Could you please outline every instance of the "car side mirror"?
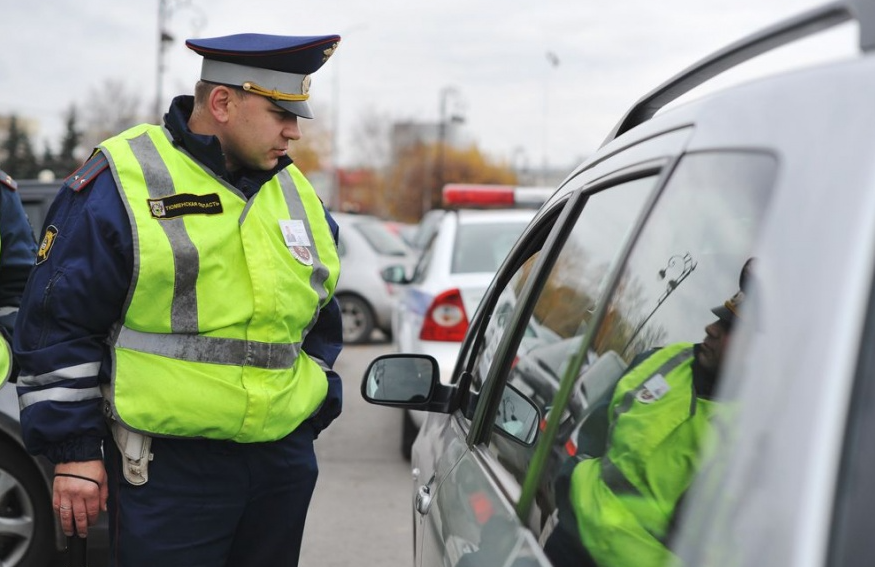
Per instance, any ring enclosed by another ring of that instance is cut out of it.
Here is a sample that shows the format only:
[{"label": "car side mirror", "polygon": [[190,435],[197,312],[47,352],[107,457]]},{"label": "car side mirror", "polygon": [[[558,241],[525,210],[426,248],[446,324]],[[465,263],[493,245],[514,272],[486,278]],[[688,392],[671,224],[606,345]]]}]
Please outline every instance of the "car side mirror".
[{"label": "car side mirror", "polygon": [[396,284],[405,284],[409,282],[406,275],[406,268],[402,265],[390,265],[381,270],[380,275],[385,282]]},{"label": "car side mirror", "polygon": [[526,445],[534,445],[538,432],[538,428],[541,418],[540,410],[534,402],[524,395],[514,386],[507,384],[502,394],[495,420],[495,427],[504,433]]},{"label": "car side mirror", "polygon": [[372,363],[365,376],[362,387],[362,396],[369,402],[381,404],[407,404],[425,403],[431,399],[434,387],[439,381],[439,371],[436,360],[430,357],[410,355],[387,355],[377,359]]}]

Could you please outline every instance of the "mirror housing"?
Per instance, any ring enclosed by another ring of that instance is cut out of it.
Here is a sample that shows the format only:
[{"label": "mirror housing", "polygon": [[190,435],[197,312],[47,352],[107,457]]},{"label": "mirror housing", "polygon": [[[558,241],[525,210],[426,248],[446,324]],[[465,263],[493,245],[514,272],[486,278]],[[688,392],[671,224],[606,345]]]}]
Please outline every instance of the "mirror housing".
[{"label": "mirror housing", "polygon": [[406,269],[405,266],[398,264],[394,264],[384,268],[380,271],[380,275],[383,280],[388,283],[403,285],[409,283],[406,273]]},{"label": "mirror housing", "polygon": [[[469,392],[470,375],[464,372],[458,383],[448,385],[441,383],[439,363],[432,356],[421,354],[394,354],[380,355],[373,360],[365,372],[361,386],[361,395],[369,403],[391,407],[448,414],[460,409],[470,418],[478,397]],[[506,385],[501,398],[495,420],[495,427],[505,436],[525,445],[532,445],[537,437],[542,413],[537,405],[514,386]]]},{"label": "mirror housing", "polygon": [[394,354],[380,355],[372,361],[365,372],[361,387],[362,397],[368,402],[373,404],[406,409],[428,411],[449,414],[459,408],[458,386],[441,384],[439,364],[432,356],[421,354]]}]

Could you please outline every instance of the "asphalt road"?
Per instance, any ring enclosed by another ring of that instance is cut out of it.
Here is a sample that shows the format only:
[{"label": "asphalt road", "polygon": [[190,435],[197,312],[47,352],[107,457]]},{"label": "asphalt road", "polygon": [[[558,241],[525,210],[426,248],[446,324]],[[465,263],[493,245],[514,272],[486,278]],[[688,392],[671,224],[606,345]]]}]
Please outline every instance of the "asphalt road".
[{"label": "asphalt road", "polygon": [[401,410],[371,405],[361,399],[360,384],[365,368],[375,356],[392,351],[391,343],[382,342],[364,346],[346,346],[335,367],[344,381],[344,406],[342,415],[315,441],[320,472],[304,534],[300,567],[340,567],[370,565],[393,566],[411,566],[413,561],[412,542],[412,480],[410,464],[400,454]]}]

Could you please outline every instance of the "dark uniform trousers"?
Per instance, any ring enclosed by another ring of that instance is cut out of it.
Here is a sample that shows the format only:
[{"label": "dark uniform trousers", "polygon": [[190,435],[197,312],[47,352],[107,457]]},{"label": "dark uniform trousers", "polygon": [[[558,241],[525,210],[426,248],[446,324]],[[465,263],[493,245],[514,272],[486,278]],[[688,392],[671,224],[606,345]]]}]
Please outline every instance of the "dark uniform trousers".
[{"label": "dark uniform trousers", "polygon": [[121,475],[121,455],[112,440],[105,444],[105,458],[109,481],[109,517],[112,567],[276,567],[297,565],[306,516],[318,473],[313,443],[314,433],[312,425],[306,421],[282,440],[264,443],[237,443],[225,441],[154,438],[152,444],[153,461],[149,465],[149,481],[141,486],[130,485]]}]

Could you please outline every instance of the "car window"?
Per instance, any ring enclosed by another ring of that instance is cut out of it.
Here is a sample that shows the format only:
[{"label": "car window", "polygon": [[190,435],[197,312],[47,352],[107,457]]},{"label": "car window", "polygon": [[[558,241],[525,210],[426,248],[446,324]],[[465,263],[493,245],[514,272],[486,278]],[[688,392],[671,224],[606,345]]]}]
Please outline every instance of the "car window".
[{"label": "car window", "polygon": [[[544,416],[550,410],[562,370],[571,352],[579,348],[580,339],[611,267],[657,182],[656,176],[647,176],[613,186],[590,197],[573,226],[544,282],[520,343],[507,381],[533,401]],[[536,254],[522,264],[499,296],[494,315],[486,328],[484,346],[476,360],[473,382],[475,386],[486,377],[500,337],[507,332],[516,303],[537,259]],[[514,476],[522,483],[534,448],[521,445],[494,431],[489,445],[490,449]]]},{"label": "car window", "polygon": [[[597,325],[585,338],[590,343],[585,356],[577,356],[579,369],[567,368],[570,358],[566,353],[563,367],[558,366],[559,380],[577,377],[542,474],[538,480],[534,502],[544,517],[555,509],[555,480],[569,473],[579,460],[602,456],[610,445],[618,451],[612,456],[629,455],[630,459],[638,458],[638,449],[624,451],[623,443],[636,444],[629,437],[620,440],[611,435],[612,415],[624,397],[617,384],[629,371],[661,349],[690,349],[696,360],[703,364],[712,347],[702,347],[705,329],[719,318],[712,309],[721,308],[739,290],[741,269],[748,265],[760,223],[765,213],[777,170],[777,161],[770,155],[747,152],[718,152],[686,155],[679,163],[648,216],[618,274],[596,309],[600,319],[589,322],[582,316],[580,326]],[[659,461],[658,470],[672,469],[672,476],[690,482],[698,467],[699,455],[675,462],[672,450],[651,452],[645,463],[624,466],[647,470],[650,463]],[[696,383],[696,399],[715,385],[711,381],[708,385]],[[585,332],[579,328],[573,335],[581,337]],[[664,488],[654,479],[656,492]],[[651,440],[642,437],[637,447]],[[582,338],[576,346],[582,348]]]},{"label": "car window", "polygon": [[376,222],[358,222],[354,223],[355,229],[362,234],[367,242],[378,254],[386,256],[406,256],[408,252],[407,247],[399,236],[391,231],[384,223],[378,221]]},{"label": "car window", "polygon": [[470,222],[460,223],[458,227],[451,265],[451,273],[457,273],[496,272],[519,236],[527,226],[527,222],[488,222],[480,223]]}]

